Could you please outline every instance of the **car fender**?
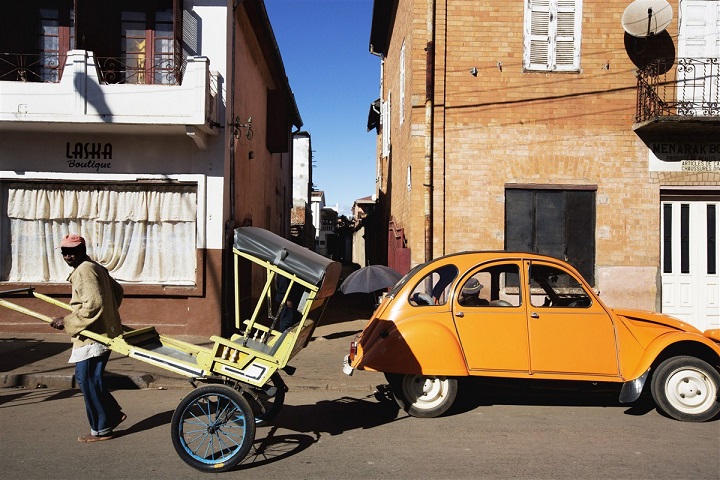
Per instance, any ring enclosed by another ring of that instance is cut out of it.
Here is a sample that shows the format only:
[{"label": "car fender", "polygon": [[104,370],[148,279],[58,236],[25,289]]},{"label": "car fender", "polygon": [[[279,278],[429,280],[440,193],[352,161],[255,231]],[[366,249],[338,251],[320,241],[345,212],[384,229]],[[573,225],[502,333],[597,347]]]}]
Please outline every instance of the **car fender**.
[{"label": "car fender", "polygon": [[430,316],[421,318],[415,317],[396,322],[376,320],[372,330],[371,338],[366,338],[364,334],[360,344],[363,354],[352,363],[355,368],[390,373],[417,374],[447,376],[468,376],[468,371],[464,356],[454,330],[442,321]]},{"label": "car fender", "polygon": [[660,356],[669,349],[680,347],[683,353],[690,355],[704,353],[714,354],[716,367],[720,366],[720,345],[706,337],[692,332],[673,332],[658,337],[648,345],[639,361],[626,377],[626,381],[623,385],[620,396],[620,402],[627,403],[636,400],[640,395],[653,365]]}]

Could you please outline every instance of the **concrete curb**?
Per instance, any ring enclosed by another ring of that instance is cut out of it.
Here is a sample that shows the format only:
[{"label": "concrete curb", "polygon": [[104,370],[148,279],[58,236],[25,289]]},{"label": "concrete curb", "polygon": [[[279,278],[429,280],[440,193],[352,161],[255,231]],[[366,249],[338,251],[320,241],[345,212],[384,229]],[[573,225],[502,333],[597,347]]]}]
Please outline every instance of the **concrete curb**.
[{"label": "concrete curb", "polygon": [[[193,387],[188,378],[157,375],[146,373],[139,373],[131,375],[124,375],[107,372],[105,377],[107,385],[111,390],[160,388],[165,389],[188,389]],[[369,372],[362,372],[366,377],[360,382],[346,382],[339,380],[330,381],[316,379],[312,381],[303,378],[295,379],[291,376],[283,374],[283,379],[290,390],[315,390],[372,392],[377,389],[378,382],[383,383],[381,379]],[[74,375],[67,374],[19,373],[17,374],[7,374],[0,377],[0,388],[37,388],[70,389],[78,388]]]}]

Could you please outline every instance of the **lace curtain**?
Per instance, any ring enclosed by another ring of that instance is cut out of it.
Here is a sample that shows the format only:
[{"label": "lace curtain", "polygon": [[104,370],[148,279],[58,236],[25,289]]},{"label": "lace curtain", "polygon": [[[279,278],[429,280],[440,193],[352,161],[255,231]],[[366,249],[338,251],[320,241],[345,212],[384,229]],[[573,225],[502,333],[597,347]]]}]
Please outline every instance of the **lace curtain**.
[{"label": "lace curtain", "polygon": [[196,259],[196,227],[197,195],[195,186],[133,185],[52,186],[29,184],[10,184],[7,191],[7,215],[10,227],[10,266],[6,280],[14,282],[46,282],[65,281],[70,272],[57,247],[67,233],[78,233],[86,239],[89,256],[106,267],[115,279],[126,282],[195,285]]}]

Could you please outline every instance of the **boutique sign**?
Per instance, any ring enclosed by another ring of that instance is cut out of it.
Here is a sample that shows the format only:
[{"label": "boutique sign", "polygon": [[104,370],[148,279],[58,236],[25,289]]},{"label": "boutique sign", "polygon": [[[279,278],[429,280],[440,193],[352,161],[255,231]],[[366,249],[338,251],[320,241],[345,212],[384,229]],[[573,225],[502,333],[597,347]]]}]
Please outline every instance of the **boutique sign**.
[{"label": "boutique sign", "polygon": [[713,172],[720,171],[720,143],[691,143],[653,142],[648,145],[649,149],[650,171],[672,171],[703,172],[701,171]]},{"label": "boutique sign", "polygon": [[76,142],[78,143],[67,142],[65,156],[69,168],[79,171],[96,171],[110,169],[112,165],[111,161],[113,152],[112,144],[108,143]]}]

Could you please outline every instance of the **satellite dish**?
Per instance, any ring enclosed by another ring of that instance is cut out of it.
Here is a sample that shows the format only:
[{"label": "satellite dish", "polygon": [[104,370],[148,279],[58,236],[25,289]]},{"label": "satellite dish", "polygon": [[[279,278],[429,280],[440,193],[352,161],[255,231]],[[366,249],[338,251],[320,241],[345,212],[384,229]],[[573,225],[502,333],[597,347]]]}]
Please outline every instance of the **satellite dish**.
[{"label": "satellite dish", "polygon": [[665,0],[635,0],[624,11],[621,22],[624,30],[629,34],[635,37],[646,38],[661,33],[666,29],[672,20],[672,6]]}]

